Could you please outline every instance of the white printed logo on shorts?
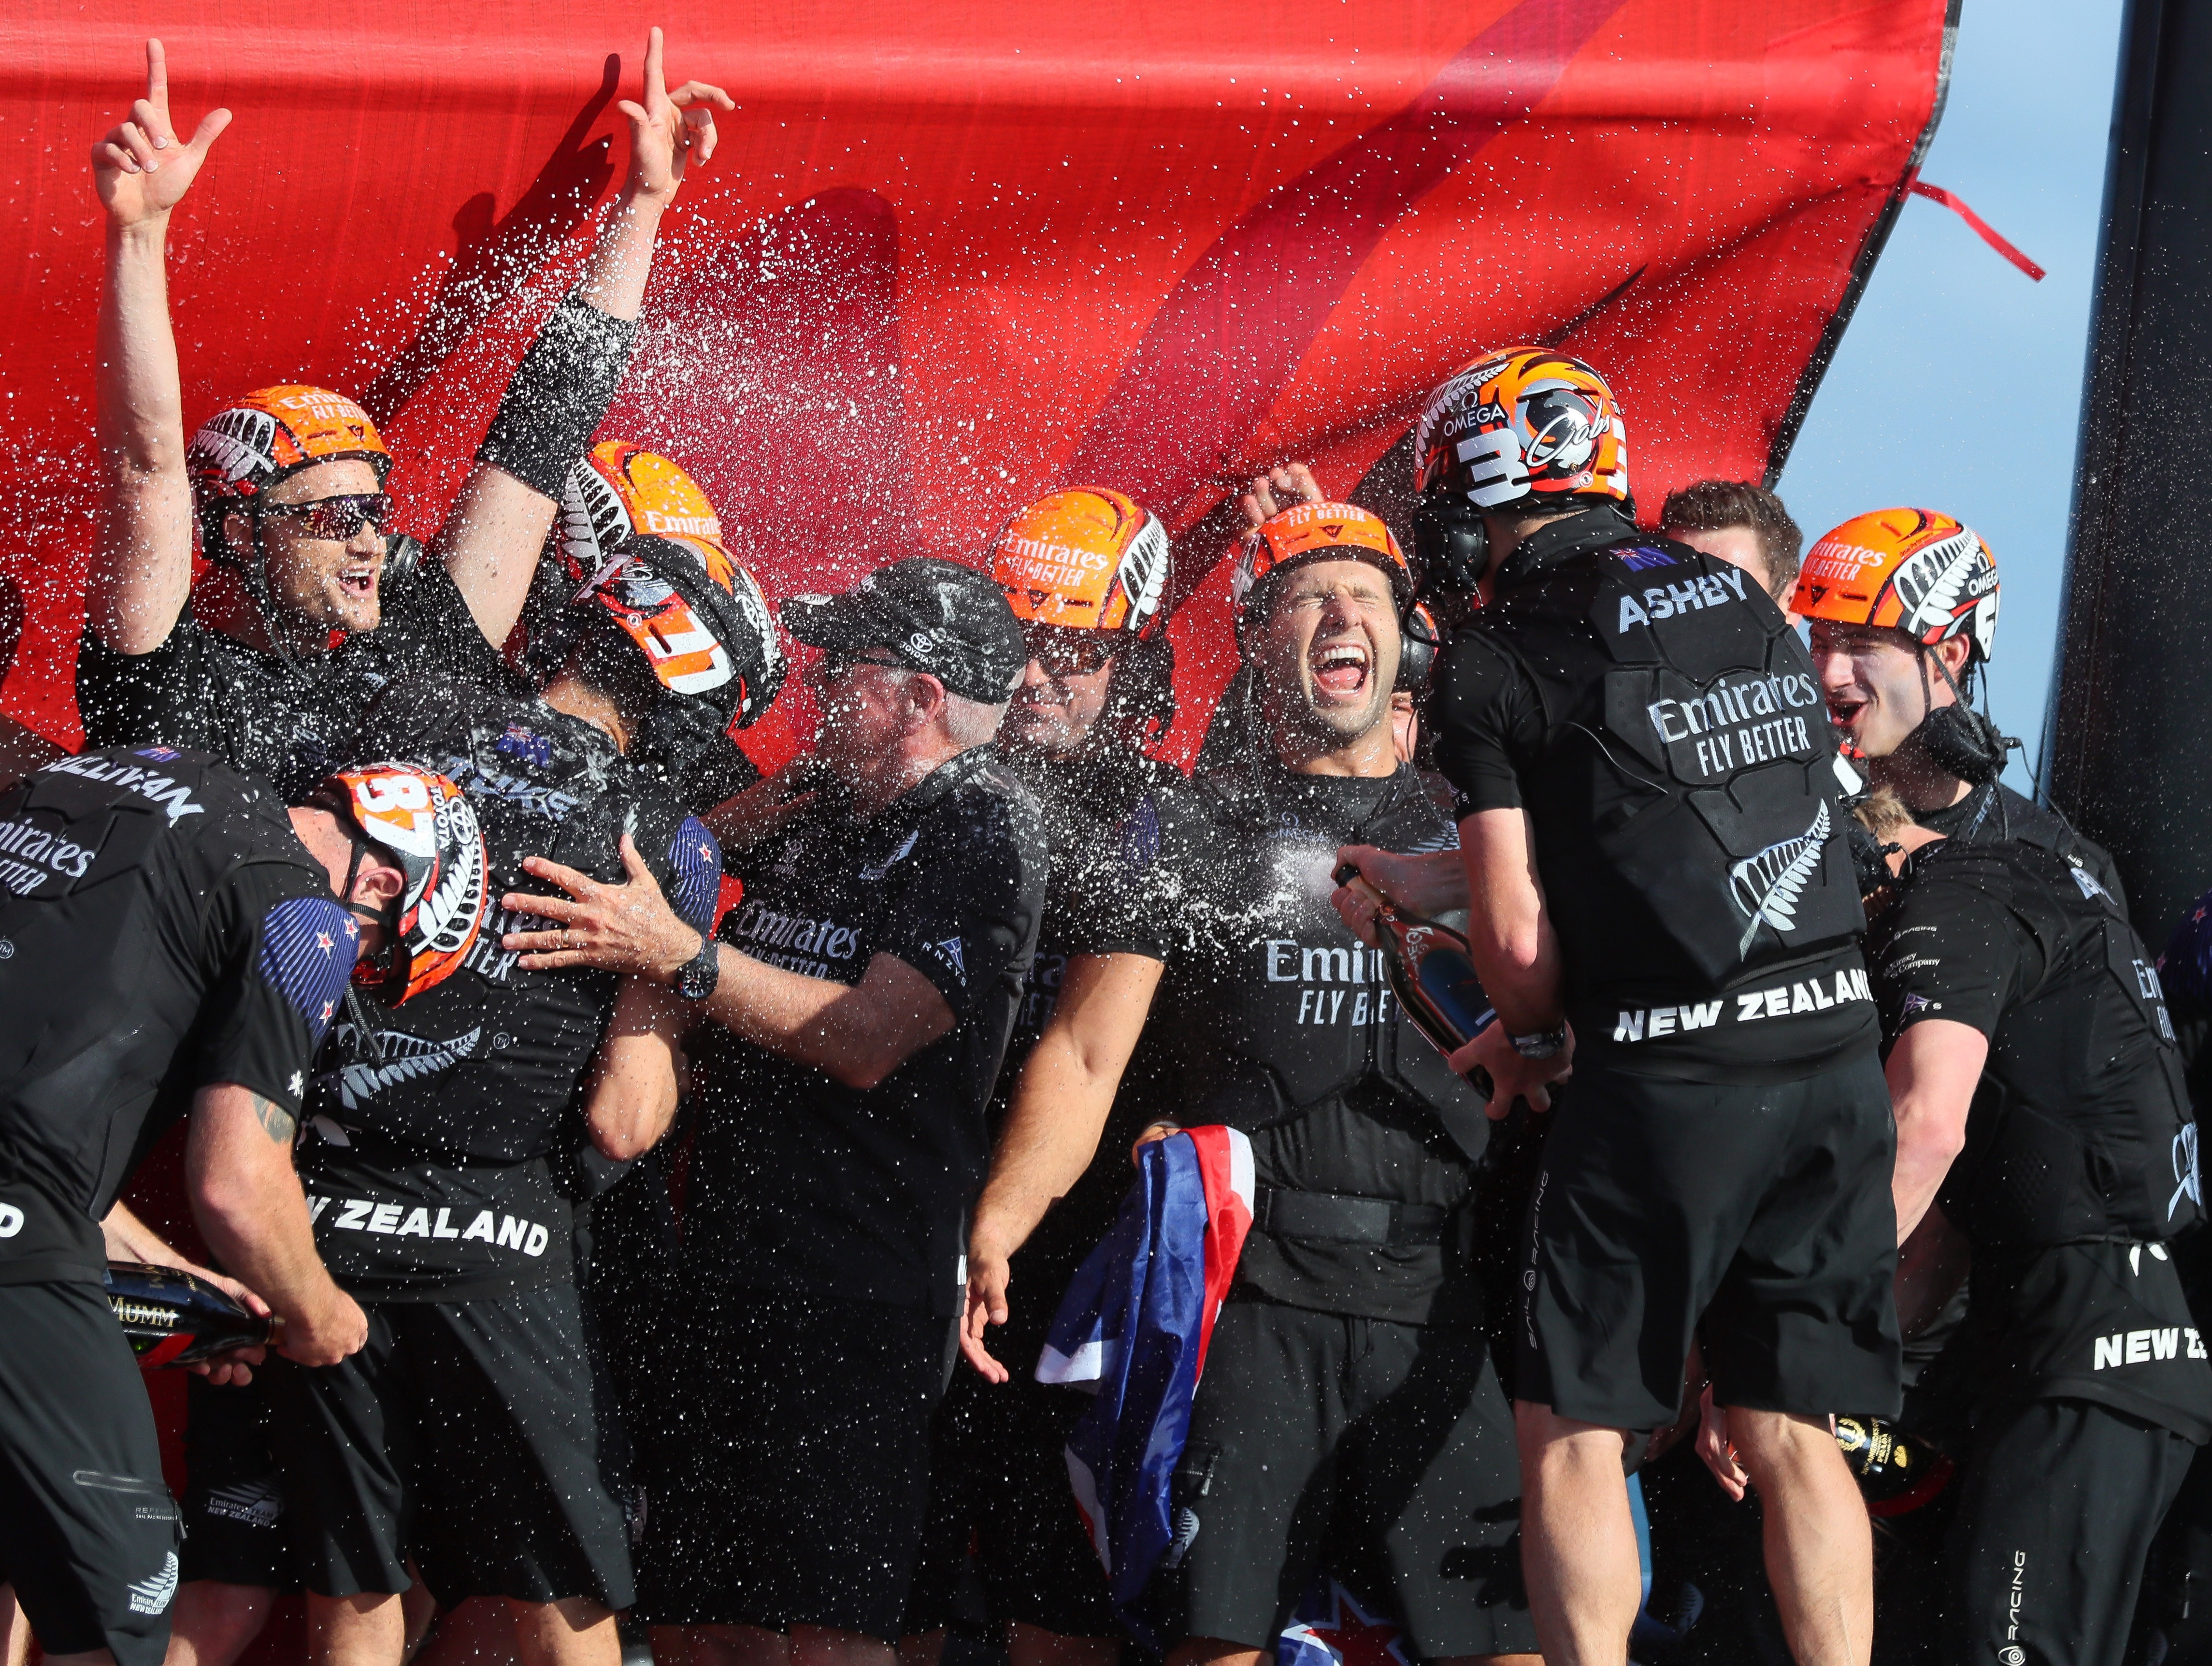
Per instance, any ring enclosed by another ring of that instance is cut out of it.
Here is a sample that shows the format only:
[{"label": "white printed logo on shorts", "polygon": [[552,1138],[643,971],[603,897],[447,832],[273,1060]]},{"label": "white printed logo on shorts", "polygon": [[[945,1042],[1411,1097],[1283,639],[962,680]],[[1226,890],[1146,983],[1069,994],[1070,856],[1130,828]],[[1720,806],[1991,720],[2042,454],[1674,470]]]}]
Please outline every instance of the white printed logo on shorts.
[{"label": "white printed logo on shorts", "polygon": [[138,1614],[160,1614],[167,1610],[178,1588],[179,1570],[177,1554],[173,1551],[166,1554],[163,1566],[158,1573],[128,1585],[130,1611]]}]

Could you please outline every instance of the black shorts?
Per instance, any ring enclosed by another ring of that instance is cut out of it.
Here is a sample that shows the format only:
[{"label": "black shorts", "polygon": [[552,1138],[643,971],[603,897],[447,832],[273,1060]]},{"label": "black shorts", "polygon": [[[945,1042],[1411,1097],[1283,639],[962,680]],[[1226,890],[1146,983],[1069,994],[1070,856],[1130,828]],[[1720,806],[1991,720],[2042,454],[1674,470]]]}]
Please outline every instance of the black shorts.
[{"label": "black shorts", "polygon": [[1578,1069],[1553,1118],[1529,1212],[1516,1394],[1568,1418],[1607,1427],[1645,1430],[1673,1422],[1678,1412],[1685,1360],[1696,1330],[1722,1403],[1817,1417],[1839,1412],[1894,1415],[1899,1405],[1901,1353],[1894,1312],[1893,1119],[1878,1058],[1869,1046],[1809,1079],[1784,1084],[1719,1085],[1638,1076],[1601,1067]]},{"label": "black shorts", "polygon": [[369,1338],[362,1351],[335,1366],[309,1369],[272,1359],[270,1436],[283,1478],[300,1581],[311,1591],[330,1596],[406,1590],[411,1559],[442,1608],[482,1595],[533,1602],[584,1596],[621,1609],[634,1597],[630,1560],[622,1511],[600,1468],[602,1438],[577,1291],[560,1283],[502,1297],[453,1303],[368,1303]]},{"label": "black shorts", "polygon": [[955,1618],[951,1605],[972,1549],[988,1616],[995,1626],[1018,1620],[1062,1636],[1119,1639],[1123,1633],[1112,1607],[1104,1571],[1077,1509],[1064,1453],[1068,1434],[1094,1398],[1077,1389],[1040,1383],[1021,1370],[1006,1384],[990,1384],[963,1364],[937,1412],[933,1432],[928,1522],[908,1620],[909,1632],[938,1631]]},{"label": "black shorts", "polygon": [[48,1656],[107,1649],[122,1666],[161,1666],[170,1636],[169,1610],[179,1580],[180,1519],[163,1481],[155,1425],[134,1357],[96,1283],[0,1284],[0,1573],[14,1586],[34,1636]]},{"label": "black shorts", "polygon": [[1320,1575],[1335,1577],[1364,1608],[1389,1615],[1414,1659],[1535,1651],[1537,1644],[1519,1572],[1520,1485],[1512,1420],[1480,1332],[1332,1315],[1255,1300],[1231,1300],[1220,1310],[1196,1397],[1185,1453],[1171,1483],[1179,1529],[1195,1535],[1160,1585],[1172,1629],[1273,1652],[1279,1633]]},{"label": "black shorts", "polygon": [[2102,1406],[2076,1399],[2036,1402],[1980,1420],[1956,1489],[1959,1496],[1946,1547],[1951,1594],[1948,1658],[2001,1666],[2118,1666],[2126,1648],[2147,1552],[2194,1458],[2197,1449],[2182,1436]]},{"label": "black shorts", "polygon": [[181,1572],[185,1581],[210,1581],[283,1590],[298,1589],[281,1483],[268,1437],[267,1371],[264,1368],[247,1384],[218,1386],[195,1374],[187,1381],[186,1478],[182,1507],[185,1528]]},{"label": "black shorts", "polygon": [[651,1459],[639,1617],[658,1625],[748,1624],[785,1632],[798,1624],[840,1629],[891,1641],[902,1634],[927,1505],[931,1414],[945,1390],[954,1334],[943,1316],[870,1301],[742,1290],[726,1294],[687,1331],[675,1402]]}]

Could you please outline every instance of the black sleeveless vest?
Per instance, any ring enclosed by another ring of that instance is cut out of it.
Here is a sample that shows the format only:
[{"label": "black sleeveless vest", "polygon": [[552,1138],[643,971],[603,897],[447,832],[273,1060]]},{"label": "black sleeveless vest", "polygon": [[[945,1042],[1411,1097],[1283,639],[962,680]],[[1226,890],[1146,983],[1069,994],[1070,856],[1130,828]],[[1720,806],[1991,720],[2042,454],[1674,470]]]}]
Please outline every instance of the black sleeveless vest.
[{"label": "black sleeveless vest", "polygon": [[1328,903],[1335,849],[1348,840],[1406,852],[1456,847],[1455,833],[1408,765],[1389,783],[1371,782],[1384,798],[1354,824],[1322,812],[1304,781],[1270,762],[1222,770],[1195,783],[1211,823],[1185,861],[1182,882],[1202,920],[1196,948],[1176,964],[1154,1009],[1181,1082],[1181,1121],[1225,1123],[1248,1131],[1292,1120],[1369,1079],[1430,1110],[1469,1159],[1479,1158],[1488,1136],[1481,1100],[1405,1016],[1382,978],[1378,953],[1352,936]]},{"label": "black sleeveless vest", "polygon": [[1509,561],[1500,597],[1470,625],[1520,662],[1542,699],[1545,733],[1538,757],[1522,764],[1521,789],[1537,832],[1547,895],[1576,994],[1632,978],[1646,988],[1711,992],[1848,945],[1864,927],[1846,840],[1837,747],[1809,656],[1771,599],[1741,570],[1619,521],[1617,532],[1518,576]]}]

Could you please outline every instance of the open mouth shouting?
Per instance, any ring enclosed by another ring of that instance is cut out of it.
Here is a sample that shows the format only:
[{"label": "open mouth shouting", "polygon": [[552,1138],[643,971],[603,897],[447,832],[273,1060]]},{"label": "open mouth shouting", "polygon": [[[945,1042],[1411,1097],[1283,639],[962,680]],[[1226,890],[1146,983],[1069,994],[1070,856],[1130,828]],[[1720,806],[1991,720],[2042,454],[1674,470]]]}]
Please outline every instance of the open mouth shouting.
[{"label": "open mouth shouting", "polygon": [[342,593],[349,598],[366,599],[374,596],[378,568],[374,563],[356,567],[350,566],[340,571],[337,581]]},{"label": "open mouth shouting", "polygon": [[1341,640],[1331,642],[1316,642],[1309,652],[1309,667],[1316,690],[1333,699],[1348,701],[1359,699],[1366,691],[1371,673],[1370,650],[1364,642],[1354,640]]},{"label": "open mouth shouting", "polygon": [[1830,695],[1826,702],[1831,723],[1836,729],[1848,733],[1855,732],[1855,726],[1859,717],[1867,709],[1868,702],[1848,696]]}]

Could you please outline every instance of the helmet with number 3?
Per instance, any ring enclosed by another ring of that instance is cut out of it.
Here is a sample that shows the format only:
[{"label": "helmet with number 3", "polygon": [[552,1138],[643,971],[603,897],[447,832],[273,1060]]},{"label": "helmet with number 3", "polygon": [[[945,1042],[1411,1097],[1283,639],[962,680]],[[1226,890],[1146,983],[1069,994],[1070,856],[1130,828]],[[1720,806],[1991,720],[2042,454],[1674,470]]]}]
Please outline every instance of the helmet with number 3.
[{"label": "helmet with number 3", "polygon": [[1477,359],[1455,373],[1431,393],[1415,429],[1416,490],[1424,496],[1440,491],[1462,495],[1480,511],[1539,510],[1571,502],[1628,502],[1625,426],[1615,395],[1595,368],[1566,354],[1533,346],[1504,350]]},{"label": "helmet with number 3", "polygon": [[489,865],[485,842],[474,811],[458,787],[444,775],[398,763],[378,763],[342,769],[326,780],[315,800],[340,812],[351,833],[374,846],[405,874],[405,884],[384,920],[393,942],[380,966],[362,958],[356,981],[380,986],[386,1001],[394,1006],[432,987],[457,971],[477,939],[489,909]]}]

